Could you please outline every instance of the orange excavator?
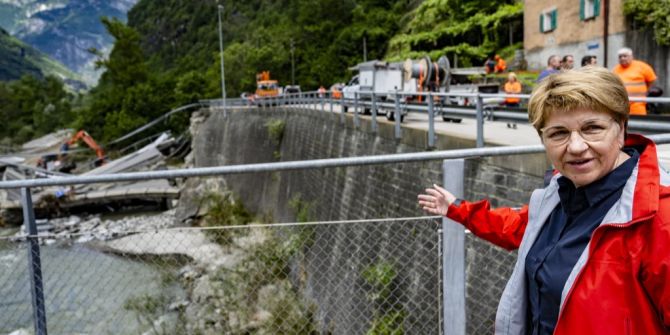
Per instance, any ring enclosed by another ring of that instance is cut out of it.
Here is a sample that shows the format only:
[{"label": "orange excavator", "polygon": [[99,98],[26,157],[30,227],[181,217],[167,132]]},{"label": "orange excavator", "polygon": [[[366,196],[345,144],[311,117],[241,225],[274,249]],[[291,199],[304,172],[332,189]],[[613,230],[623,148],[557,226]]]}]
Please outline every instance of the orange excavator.
[{"label": "orange excavator", "polygon": [[97,159],[94,163],[95,166],[99,166],[105,164],[105,155],[104,151],[88,133],[84,130],[80,130],[71,137],[71,138],[61,145],[59,155],[54,154],[46,155],[39,159],[36,166],[49,170],[54,170],[68,173],[76,167],[75,163],[67,159],[68,152],[71,146],[74,145],[81,140],[89,147],[96,152]]},{"label": "orange excavator", "polygon": [[100,165],[104,164],[105,156],[104,150],[100,147],[90,135],[84,130],[80,130],[66,142],[67,146],[63,145],[61,148],[61,152],[66,152],[69,148],[69,146],[76,144],[80,140],[84,141],[89,147],[95,151],[99,162],[100,160]]}]

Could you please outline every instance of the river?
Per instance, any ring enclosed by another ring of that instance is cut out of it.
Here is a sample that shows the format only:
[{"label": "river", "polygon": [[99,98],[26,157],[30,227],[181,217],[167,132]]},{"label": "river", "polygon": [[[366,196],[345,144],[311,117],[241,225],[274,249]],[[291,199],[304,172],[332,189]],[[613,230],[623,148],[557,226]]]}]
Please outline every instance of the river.
[{"label": "river", "polygon": [[[183,293],[173,279],[177,269],[156,266],[156,263],[130,259],[102,252],[85,244],[58,243],[40,247],[48,330],[49,334],[141,334],[149,329],[149,321],[159,317],[163,313],[165,301],[173,301],[175,296]],[[6,334],[21,329],[33,331],[33,313],[31,303],[30,280],[26,242],[16,243],[0,238],[0,334]],[[14,232],[3,229],[0,234],[6,236]],[[134,302],[135,309],[128,308],[130,302]],[[157,307],[156,301],[161,301],[161,307]]]}]

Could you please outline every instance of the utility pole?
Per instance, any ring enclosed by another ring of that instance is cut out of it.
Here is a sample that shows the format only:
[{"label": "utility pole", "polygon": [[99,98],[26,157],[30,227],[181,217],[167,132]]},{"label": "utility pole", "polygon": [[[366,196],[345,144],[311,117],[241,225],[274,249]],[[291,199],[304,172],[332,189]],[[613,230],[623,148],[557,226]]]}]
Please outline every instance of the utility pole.
[{"label": "utility pole", "polygon": [[364,32],[363,39],[363,62],[367,62],[367,52],[366,39],[366,35]]},{"label": "utility pole", "polygon": [[290,45],[291,61],[291,85],[295,85],[294,66],[294,41],[291,37],[290,41]]},{"label": "utility pole", "polygon": [[222,29],[221,16],[221,12],[224,8],[223,5],[217,3],[218,20],[219,30],[219,42],[220,52],[221,74],[221,84],[222,98],[224,114],[224,119],[227,115],[226,108],[226,92],[225,85],[224,62],[224,53],[223,48]]}]

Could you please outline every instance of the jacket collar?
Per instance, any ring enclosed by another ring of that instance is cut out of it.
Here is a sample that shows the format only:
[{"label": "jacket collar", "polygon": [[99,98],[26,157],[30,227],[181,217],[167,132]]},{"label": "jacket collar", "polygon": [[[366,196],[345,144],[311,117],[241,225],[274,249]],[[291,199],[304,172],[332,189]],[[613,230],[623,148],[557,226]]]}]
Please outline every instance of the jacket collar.
[{"label": "jacket collar", "polygon": [[658,160],[655,143],[642,135],[634,134],[628,134],[625,144],[626,147],[630,147],[636,149],[640,154],[640,158],[638,164],[638,173],[633,193],[632,206],[632,220],[651,215],[658,210],[659,203],[660,181],[660,174]]},{"label": "jacket collar", "polygon": [[[632,176],[624,187],[620,205],[626,207],[629,217],[626,221],[633,220],[651,215],[658,210],[659,203],[660,181],[662,178],[669,179],[666,172],[662,177],[659,166],[655,143],[651,140],[641,135],[628,133],[624,147],[636,150],[640,155],[637,167]],[[554,175],[547,189],[549,191],[551,187],[562,175],[556,170],[554,170]],[[548,192],[550,196],[552,192]]]}]

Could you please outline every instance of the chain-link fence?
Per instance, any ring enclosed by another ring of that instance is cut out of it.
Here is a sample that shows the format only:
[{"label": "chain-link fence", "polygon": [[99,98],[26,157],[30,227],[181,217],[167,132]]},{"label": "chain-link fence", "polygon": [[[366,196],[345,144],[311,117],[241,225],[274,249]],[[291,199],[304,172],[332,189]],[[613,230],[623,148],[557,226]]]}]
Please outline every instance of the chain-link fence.
[{"label": "chain-link fence", "polygon": [[[130,231],[106,226],[104,233],[95,228],[102,225],[99,220],[92,222],[63,223],[39,238],[48,334],[440,334],[441,298],[439,240],[439,220],[428,218],[410,219],[287,225],[261,225],[209,228],[159,228]],[[17,235],[0,239],[0,333],[10,333],[22,329],[32,333],[33,326],[27,241]]]},{"label": "chain-link fence", "polygon": [[466,315],[467,319],[466,326],[466,334],[493,334],[496,310],[503,290],[512,272],[513,267],[516,261],[516,252],[509,252],[471,234],[467,234],[465,243],[466,249]]}]

